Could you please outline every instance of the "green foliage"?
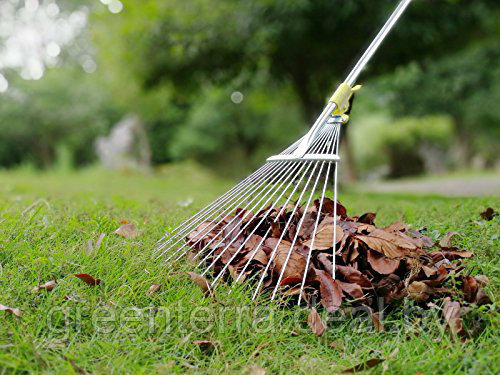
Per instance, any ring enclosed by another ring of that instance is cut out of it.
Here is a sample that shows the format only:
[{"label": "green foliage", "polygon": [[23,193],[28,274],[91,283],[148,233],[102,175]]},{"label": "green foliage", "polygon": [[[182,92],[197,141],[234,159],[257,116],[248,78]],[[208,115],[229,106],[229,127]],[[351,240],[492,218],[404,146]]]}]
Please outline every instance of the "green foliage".
[{"label": "green foliage", "polygon": [[65,69],[49,70],[42,80],[32,81],[15,80],[13,86],[16,88],[3,95],[0,104],[0,159],[0,166],[11,166],[25,162],[30,162],[43,167],[49,167],[55,159],[55,155],[57,147],[64,147],[72,154],[64,156],[77,165],[88,163],[94,159],[93,143],[96,136],[107,131],[111,123],[119,118],[120,110],[108,100],[104,89],[95,81],[80,70],[69,68]]},{"label": "green foliage", "polygon": [[389,177],[399,177],[420,174],[425,171],[425,162],[422,156],[421,146],[438,148],[442,150],[447,148],[452,132],[452,124],[449,118],[442,118],[434,116],[417,118],[403,118],[392,123],[387,128],[387,132],[381,148],[389,164]]},{"label": "green foliage", "polygon": [[[298,137],[324,105],[324,100],[395,6],[395,0],[366,1],[320,0],[257,0],[253,1],[213,0],[170,0],[126,1],[120,14],[112,14],[102,4],[86,0],[57,0],[63,13],[82,5],[89,6],[89,34],[94,45],[98,70],[90,76],[69,68],[67,63],[77,59],[87,41],[80,40],[61,54],[62,69],[51,69],[41,81],[24,82],[9,75],[10,90],[0,101],[0,128],[3,136],[0,142],[0,165],[9,166],[25,163],[47,166],[54,162],[57,147],[70,149],[67,159],[77,166],[93,161],[92,141],[103,133],[126,112],[136,114],[145,122],[151,145],[153,163],[158,164],[190,158],[212,165],[222,164],[225,173],[238,168],[241,174]],[[387,83],[378,85],[376,95],[393,96],[383,103],[393,107],[395,116],[425,116],[429,114],[450,114],[462,139],[472,142],[469,158],[478,151],[491,162],[497,157],[492,140],[498,139],[498,67],[494,65],[498,59],[497,24],[498,8],[495,0],[423,0],[414,2],[361,77],[361,83],[381,74],[387,74]],[[233,91],[241,91],[246,96],[242,104],[233,104],[228,98]],[[364,150],[356,147],[357,159],[364,159]],[[344,133],[345,140],[358,129],[354,128]],[[364,106],[357,103],[353,115]]]},{"label": "green foliage", "polygon": [[[153,157],[157,162],[189,157],[208,162],[230,160],[240,164],[249,159],[252,165],[257,157],[251,153],[275,147],[269,136],[260,138],[263,120],[287,124],[290,108],[302,117],[295,119],[307,125],[323,106],[326,96],[331,92],[346,70],[393,9],[395,2],[391,0],[356,2],[337,0],[302,1],[276,0],[239,1],[223,0],[213,1],[153,0],[127,3],[119,17],[102,12],[91,17],[93,41],[100,47],[98,54],[101,64],[109,68],[103,78],[110,84],[115,96],[134,111],[151,118],[148,122],[153,144]],[[449,1],[414,1],[400,23],[378,52],[362,77],[362,81],[379,74],[392,72],[396,67],[458,53],[466,46],[489,37],[495,29],[496,2],[492,0],[473,1],[457,0]],[[254,91],[277,93],[282,89],[291,100],[278,102],[269,98],[272,105],[260,108],[247,104],[236,106],[228,101],[230,90],[240,90],[249,98]],[[156,96],[159,90],[170,104],[163,103],[152,112],[155,101],[144,100],[143,96]],[[435,89],[417,90],[420,96],[433,96]],[[156,120],[151,112],[161,115],[157,108],[164,108],[161,121]],[[441,104],[435,113],[447,114],[447,107]],[[391,87],[382,87],[379,92],[391,92]],[[452,75],[448,80],[453,86],[457,77]],[[240,144],[243,149],[236,153],[235,144]],[[402,111],[402,115],[414,115],[411,111]]]},{"label": "green foliage", "polygon": [[[367,41],[367,37],[380,27],[394,7],[394,0],[358,3],[339,0],[291,1],[287,0],[271,1],[236,2],[231,0],[218,0],[216,6],[210,0],[198,1],[173,0],[166,2],[153,1],[142,7],[149,13],[154,4],[156,13],[146,29],[141,21],[136,27],[132,22],[137,20],[141,5],[132,4],[130,20],[124,19],[121,24],[127,35],[126,53],[130,58],[141,82],[148,87],[165,83],[174,84],[177,89],[191,92],[202,86],[206,80],[216,83],[226,82],[241,74],[268,68],[274,79],[290,81],[296,91],[307,120],[320,109],[325,97],[334,87],[335,81],[344,78],[339,75],[348,68]],[[479,2],[457,1],[438,1],[429,6],[426,1],[414,2],[404,18],[405,26],[396,29],[390,39],[391,47],[381,49],[371,66],[371,72],[391,71],[396,66],[429,56],[435,57],[463,46],[469,39],[480,37],[490,30],[489,13],[495,9],[495,1],[484,0]],[[130,48],[136,52],[130,56]],[[455,38],[458,33],[463,38]]]},{"label": "green foliage", "polygon": [[461,140],[470,142],[470,148],[469,153],[478,152],[488,158],[495,160],[497,151],[497,143],[500,138],[500,130],[498,126],[500,119],[500,112],[497,107],[500,100],[500,67],[498,63],[500,56],[500,43],[496,40],[490,40],[437,60],[427,60],[421,64],[415,63],[401,69],[392,77],[388,77],[388,84],[393,87],[394,94],[390,103],[396,114],[411,114],[419,116],[438,113],[446,113],[453,117],[456,128],[456,134]]},{"label": "green foliage", "polygon": [[[499,373],[498,334],[500,315],[497,307],[500,289],[498,266],[498,228],[500,216],[488,221],[479,220],[479,214],[485,207],[499,207],[499,198],[460,198],[414,197],[361,194],[342,194],[341,199],[353,216],[369,211],[377,213],[377,225],[386,226],[402,218],[414,228],[427,227],[433,239],[440,239],[447,231],[458,231],[456,246],[474,252],[476,256],[465,263],[464,274],[485,274],[491,281],[485,290],[496,304],[473,312],[479,319],[465,324],[475,334],[466,344],[450,335],[444,323],[439,305],[417,316],[402,313],[411,303],[393,311],[384,311],[385,332],[374,332],[369,320],[321,313],[328,323],[328,329],[322,338],[314,336],[306,324],[307,310],[276,303],[270,304],[263,298],[253,303],[246,284],[229,294],[230,285],[220,284],[216,291],[217,302],[205,297],[183,272],[193,266],[181,260],[175,268],[165,267],[165,263],[152,261],[151,252],[167,227],[175,227],[230,186],[223,186],[221,179],[195,176],[185,171],[170,171],[166,177],[131,176],[86,170],[63,177],[59,174],[39,173],[29,175],[0,171],[0,304],[21,309],[22,318],[0,312],[0,366],[5,373],[80,373],[84,371],[94,374],[139,373],[177,373],[230,374],[247,372],[254,363],[270,373],[326,374],[339,373],[370,358],[385,358],[385,363],[370,371],[378,374],[384,371],[383,365],[387,364],[388,373],[413,375],[417,372],[428,374],[495,374]],[[112,233],[124,219],[136,224],[141,233],[139,238],[126,240]],[[87,273],[102,280],[100,287],[90,287],[74,277],[74,273]],[[218,343],[213,353],[205,353],[192,343],[196,340],[212,340]],[[52,292],[31,293],[33,287],[55,279],[59,282]],[[175,202],[188,196],[194,196],[193,207],[181,208]],[[148,296],[148,290],[153,283],[162,287],[155,295]],[[99,249],[94,248],[101,233],[106,233]],[[132,315],[140,319],[124,319]],[[88,251],[90,241],[94,250]]]},{"label": "green foliage", "polygon": [[[359,126],[353,135],[353,145],[357,151],[356,153],[360,171],[364,175],[370,175],[380,167],[385,165],[389,168],[385,173],[392,177],[399,177],[423,173],[426,167],[424,157],[427,150],[431,150],[445,156],[450,145],[453,134],[453,122],[449,116],[441,116],[407,117],[394,120],[387,116],[376,115],[368,118],[361,115]],[[446,166],[447,160],[442,161]]]},{"label": "green foliage", "polygon": [[244,92],[242,101],[236,104],[231,100],[231,96],[234,92],[229,88],[207,87],[201,94],[198,103],[192,108],[186,121],[179,130],[172,144],[172,153],[178,159],[193,158],[211,166],[222,165],[225,173],[241,175],[263,163],[266,157],[275,152],[280,151],[280,147],[295,140],[301,134],[302,126],[300,116],[294,107],[287,111],[286,103],[291,96],[282,90],[276,91],[249,90]]},{"label": "green foliage", "polygon": [[385,140],[388,148],[397,146],[408,149],[416,148],[423,142],[428,142],[445,148],[449,143],[449,139],[452,132],[452,124],[449,118],[445,118],[437,116],[428,116],[419,118],[403,118],[388,124]]}]

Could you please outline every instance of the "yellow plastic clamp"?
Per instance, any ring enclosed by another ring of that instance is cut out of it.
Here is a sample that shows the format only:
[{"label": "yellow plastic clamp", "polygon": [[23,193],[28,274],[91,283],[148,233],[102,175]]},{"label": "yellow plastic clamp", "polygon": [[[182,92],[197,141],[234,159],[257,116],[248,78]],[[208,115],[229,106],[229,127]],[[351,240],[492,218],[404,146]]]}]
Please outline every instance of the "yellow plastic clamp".
[{"label": "yellow plastic clamp", "polygon": [[361,85],[357,85],[351,88],[348,84],[344,82],[344,83],[340,84],[339,86],[332,96],[329,101],[336,104],[336,108],[332,115],[337,115],[339,116],[344,114],[349,108],[349,101],[354,92],[358,91],[362,87]]}]

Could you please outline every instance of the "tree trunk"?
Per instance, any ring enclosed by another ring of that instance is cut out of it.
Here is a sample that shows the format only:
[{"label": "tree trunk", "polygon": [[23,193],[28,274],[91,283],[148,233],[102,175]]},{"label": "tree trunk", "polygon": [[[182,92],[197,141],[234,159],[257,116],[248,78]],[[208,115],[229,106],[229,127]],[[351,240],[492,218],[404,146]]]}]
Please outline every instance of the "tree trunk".
[{"label": "tree trunk", "polygon": [[42,168],[47,169],[51,166],[52,162],[52,158],[51,151],[47,143],[46,143],[42,141],[36,147],[37,152],[36,153],[38,157],[38,161],[39,161]]},{"label": "tree trunk", "polygon": [[307,78],[303,73],[292,76],[292,80],[299,99],[304,119],[309,127],[311,127],[319,114],[322,107],[321,101],[314,97],[314,96],[309,89]]},{"label": "tree trunk", "polygon": [[463,124],[462,126],[457,118],[454,118],[456,133],[453,149],[453,154],[455,161],[456,159],[458,169],[462,169],[467,168],[470,164],[471,156],[470,137],[464,129]]}]

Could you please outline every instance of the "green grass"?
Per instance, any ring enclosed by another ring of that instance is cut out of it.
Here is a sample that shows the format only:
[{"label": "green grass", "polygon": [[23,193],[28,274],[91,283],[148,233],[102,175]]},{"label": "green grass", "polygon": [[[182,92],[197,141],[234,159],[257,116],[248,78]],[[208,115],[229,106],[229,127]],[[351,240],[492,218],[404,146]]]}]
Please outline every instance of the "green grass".
[{"label": "green grass", "polygon": [[[469,328],[475,330],[475,338],[465,343],[456,340],[446,331],[436,307],[421,316],[415,313],[404,319],[401,311],[411,303],[385,317],[386,332],[375,333],[366,320],[347,318],[329,322],[328,332],[320,338],[314,336],[305,325],[307,310],[295,308],[286,309],[262,299],[256,303],[251,302],[248,291],[241,287],[229,295],[227,285],[216,289],[218,303],[203,297],[201,291],[180,271],[186,266],[174,269],[152,261],[151,254],[155,244],[167,227],[172,227],[232,185],[227,181],[217,181],[214,177],[193,168],[170,168],[158,176],[121,175],[92,170],[71,174],[37,174],[26,172],[0,172],[0,304],[20,308],[23,314],[21,319],[0,311],[0,373],[59,373],[78,372],[78,367],[92,373],[250,373],[252,365],[258,365],[269,373],[332,374],[374,357],[386,358],[384,363],[369,371],[373,373],[424,374],[449,373],[494,374],[500,372],[498,293],[499,218],[486,222],[479,220],[479,212],[490,205],[498,211],[500,198],[456,199],[425,197],[341,194],[341,200],[353,215],[376,210],[379,227],[401,219],[418,229],[424,225],[435,240],[449,231],[459,231],[458,245],[477,254],[466,267],[473,274],[486,274],[491,281],[486,290],[497,304],[472,311],[467,323]],[[123,219],[136,223],[141,233],[140,237],[126,240],[112,233]],[[93,289],[74,277],[74,273],[88,273],[104,281]],[[31,293],[33,286],[58,279],[58,285],[52,293]],[[106,234],[99,251],[87,254],[88,241],[95,242],[101,233]],[[214,351],[202,351],[193,340],[212,340],[217,342]],[[151,297],[146,294],[151,284],[161,284],[161,290]],[[181,208],[177,201],[194,198],[193,206]],[[336,350],[328,345],[333,342],[339,344]],[[66,301],[65,296],[70,296],[77,301]]]}]

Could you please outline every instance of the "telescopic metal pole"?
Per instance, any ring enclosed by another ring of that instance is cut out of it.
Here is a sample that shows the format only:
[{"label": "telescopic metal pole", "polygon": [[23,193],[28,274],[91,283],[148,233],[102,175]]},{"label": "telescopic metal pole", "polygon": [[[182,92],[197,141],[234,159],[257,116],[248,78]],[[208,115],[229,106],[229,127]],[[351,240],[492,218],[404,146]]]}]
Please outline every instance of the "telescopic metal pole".
[{"label": "telescopic metal pole", "polygon": [[402,0],[398,5],[364,53],[357,63],[351,71],[345,81],[348,84],[352,87],[355,83],[359,75],[392,28],[398,20],[412,0]]},{"label": "telescopic metal pole", "polygon": [[[401,0],[389,18],[379,31],[377,35],[366,50],[362,56],[358,61],[346,79],[343,85],[347,84],[351,88],[353,87],[359,75],[392,28],[398,20],[412,0]],[[329,118],[337,108],[337,104],[331,100],[330,100],[307,134],[305,136],[297,148],[293,153],[293,156],[298,159],[302,158],[306,153],[318,130]]]}]

